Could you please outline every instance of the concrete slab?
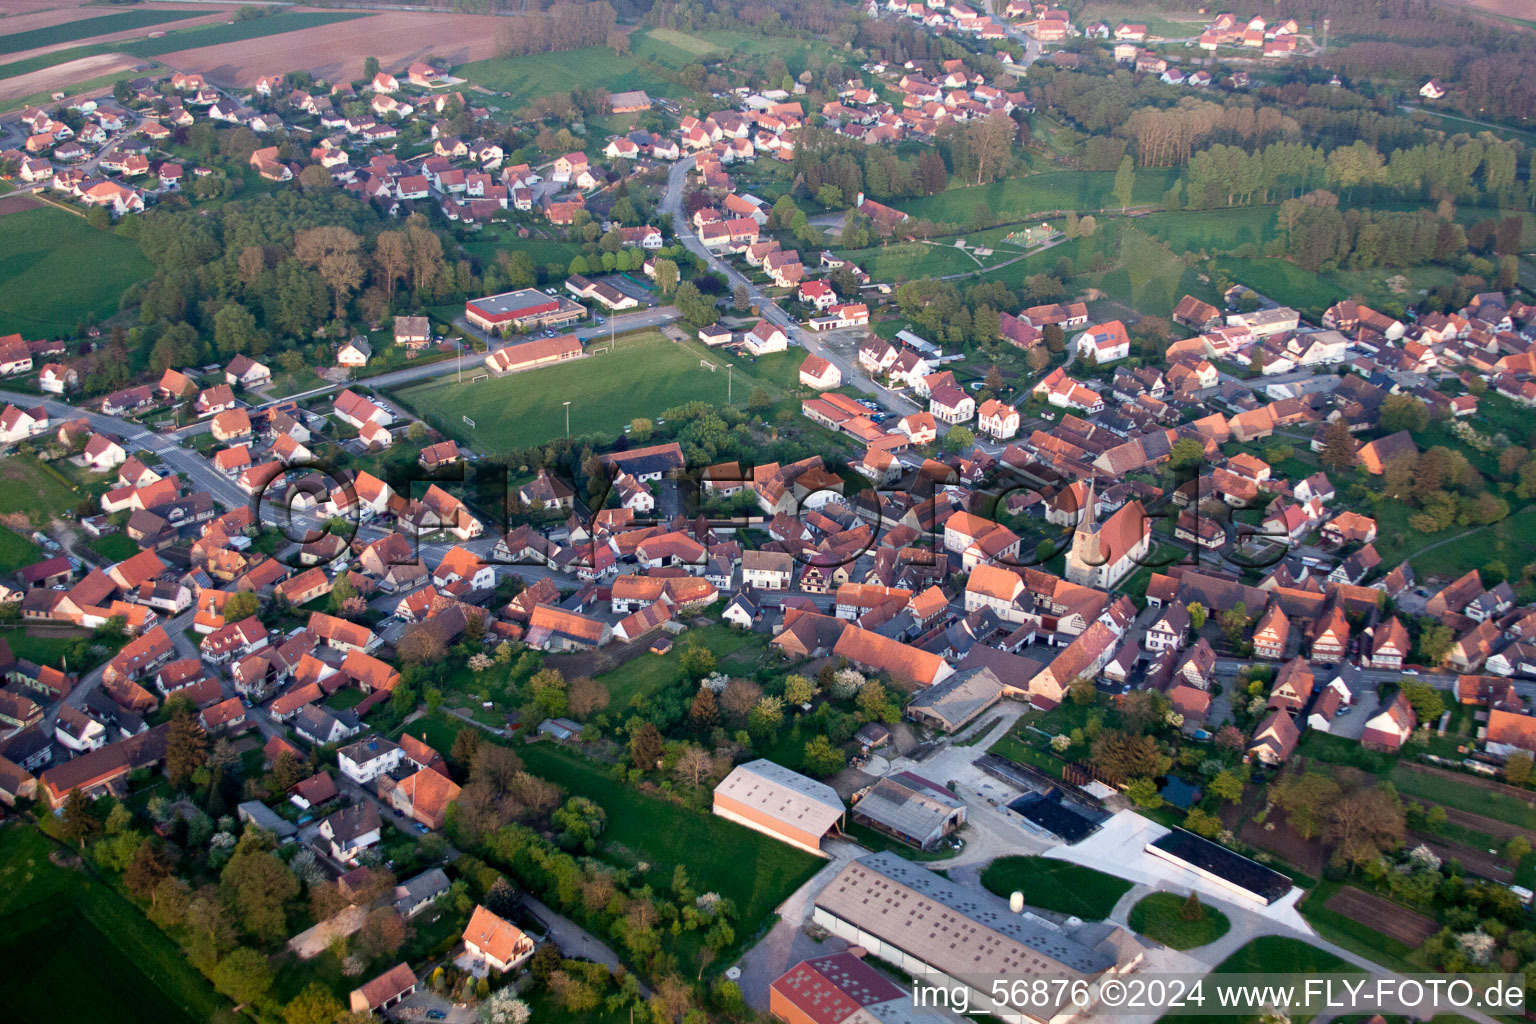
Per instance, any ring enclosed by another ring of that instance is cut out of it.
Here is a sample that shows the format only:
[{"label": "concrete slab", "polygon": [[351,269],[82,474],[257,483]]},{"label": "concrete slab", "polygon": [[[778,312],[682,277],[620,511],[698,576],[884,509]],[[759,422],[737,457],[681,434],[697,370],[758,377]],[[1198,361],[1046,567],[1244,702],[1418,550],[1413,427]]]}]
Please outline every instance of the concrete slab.
[{"label": "concrete slab", "polygon": [[1155,889],[1180,892],[1197,891],[1202,900],[1232,906],[1303,934],[1312,935],[1312,929],[1295,907],[1304,892],[1295,886],[1285,897],[1266,907],[1236,897],[1231,891],[1216,885],[1192,871],[1146,853],[1145,846],[1168,833],[1169,829],[1133,811],[1126,810],[1117,813],[1096,833],[1074,846],[1056,846],[1045,852],[1044,856],[1090,867]]}]

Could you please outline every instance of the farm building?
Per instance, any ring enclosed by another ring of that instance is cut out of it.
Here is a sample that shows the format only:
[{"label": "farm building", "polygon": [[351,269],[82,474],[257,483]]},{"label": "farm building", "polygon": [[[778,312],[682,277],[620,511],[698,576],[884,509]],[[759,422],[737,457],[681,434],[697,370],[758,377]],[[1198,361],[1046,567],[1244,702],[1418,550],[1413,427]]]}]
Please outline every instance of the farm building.
[{"label": "farm building", "polygon": [[843,802],[830,787],[765,759],[759,759],[736,767],[714,790],[713,810],[715,814],[812,853],[822,854],[820,844],[822,837],[841,824],[844,814]]}]

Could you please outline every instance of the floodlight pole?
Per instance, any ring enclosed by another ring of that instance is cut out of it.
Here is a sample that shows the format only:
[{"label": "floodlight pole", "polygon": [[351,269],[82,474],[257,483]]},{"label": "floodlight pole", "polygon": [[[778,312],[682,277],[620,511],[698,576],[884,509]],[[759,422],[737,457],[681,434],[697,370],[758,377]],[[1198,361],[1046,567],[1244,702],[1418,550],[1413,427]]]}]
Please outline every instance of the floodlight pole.
[{"label": "floodlight pole", "polygon": [[571,404],[570,400],[562,402],[565,408],[566,426],[565,433],[568,438],[570,429],[569,422],[569,408]]}]

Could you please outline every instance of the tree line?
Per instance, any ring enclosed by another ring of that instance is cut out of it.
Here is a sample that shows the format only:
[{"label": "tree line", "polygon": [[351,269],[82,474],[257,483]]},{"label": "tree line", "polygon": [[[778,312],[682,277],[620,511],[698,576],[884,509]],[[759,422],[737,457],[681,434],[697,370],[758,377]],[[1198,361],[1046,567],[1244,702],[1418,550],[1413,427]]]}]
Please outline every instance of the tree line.
[{"label": "tree line", "polygon": [[1524,205],[1530,194],[1517,180],[1517,154],[1514,146],[1465,138],[1395,150],[1387,157],[1364,141],[1329,151],[1297,142],[1277,142],[1251,152],[1239,146],[1216,144],[1193,155],[1188,162],[1185,183],[1188,209],[1197,210],[1229,206],[1266,205],[1311,189],[1328,187],[1358,199],[1363,195],[1372,199],[1451,197],[1470,200],[1492,197],[1501,205]]},{"label": "tree line", "polygon": [[527,13],[504,19],[507,23],[499,28],[496,51],[502,56],[518,56],[542,52],[565,51],[607,44],[617,19],[614,9],[606,2],[558,3],[545,10]]}]

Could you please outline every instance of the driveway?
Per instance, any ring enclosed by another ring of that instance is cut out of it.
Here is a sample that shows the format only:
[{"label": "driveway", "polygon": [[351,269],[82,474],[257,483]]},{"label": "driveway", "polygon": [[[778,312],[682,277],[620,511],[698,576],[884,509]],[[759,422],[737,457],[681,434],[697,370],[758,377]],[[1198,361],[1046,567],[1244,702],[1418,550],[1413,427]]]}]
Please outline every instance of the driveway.
[{"label": "driveway", "polygon": [[[611,948],[576,924],[530,895],[524,894],[523,902],[546,926],[548,938],[556,942],[565,957],[592,961],[614,968],[624,967],[623,963]],[[649,989],[642,983],[642,991],[649,995]]]},{"label": "driveway", "polygon": [[1328,730],[1331,735],[1353,740],[1359,740],[1363,734],[1367,721],[1376,714],[1379,707],[1378,693],[1373,687],[1355,693],[1355,704],[1345,713],[1335,717]]}]

